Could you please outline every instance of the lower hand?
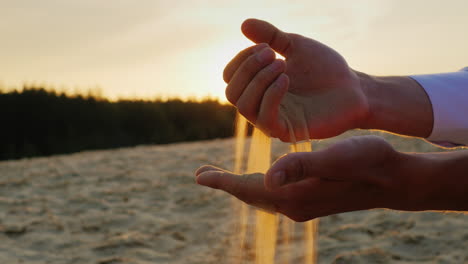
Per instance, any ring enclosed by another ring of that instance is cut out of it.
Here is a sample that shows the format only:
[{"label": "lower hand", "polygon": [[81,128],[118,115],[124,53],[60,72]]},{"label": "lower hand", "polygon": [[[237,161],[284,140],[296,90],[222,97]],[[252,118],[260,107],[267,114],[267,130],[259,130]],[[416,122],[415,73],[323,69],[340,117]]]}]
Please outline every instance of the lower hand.
[{"label": "lower hand", "polygon": [[237,175],[212,166],[204,166],[196,171],[196,180],[198,184],[225,191],[247,203],[267,210],[281,213],[296,221],[305,221],[318,217],[344,212],[377,208],[390,208],[404,210],[411,210],[418,209],[410,191],[414,184],[411,177],[399,172],[407,155],[395,151],[390,144],[377,136],[363,136],[346,139],[326,149],[314,152],[291,153],[284,156],[276,161],[265,175],[260,173],[243,175]]}]

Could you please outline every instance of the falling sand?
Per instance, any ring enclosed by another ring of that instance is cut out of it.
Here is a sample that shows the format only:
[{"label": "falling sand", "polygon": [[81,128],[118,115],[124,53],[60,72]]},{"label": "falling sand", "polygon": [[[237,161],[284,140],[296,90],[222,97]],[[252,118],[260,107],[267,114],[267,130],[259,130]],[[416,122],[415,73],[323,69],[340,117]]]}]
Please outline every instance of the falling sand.
[{"label": "falling sand", "polygon": [[[297,228],[302,228],[304,235],[304,264],[314,264],[317,258],[316,247],[318,220],[313,220],[302,224],[296,223],[286,217],[276,214],[259,210],[255,210],[254,214],[255,220],[255,232],[249,232],[247,223],[253,212],[248,205],[242,203],[240,206],[240,223],[239,238],[241,251],[245,248],[246,239],[249,234],[254,234],[255,248],[255,264],[274,264],[276,259],[280,263],[290,263],[292,260],[288,250],[291,234]],[[271,165],[271,139],[257,128],[253,128],[253,132],[245,171],[243,170],[244,158],[245,139],[247,134],[248,123],[245,118],[238,114],[236,124],[235,173],[265,173]],[[297,102],[298,97],[288,93],[281,105],[280,109],[280,113],[286,122],[288,126],[291,144],[291,152],[311,152],[312,148],[306,123],[301,103]],[[281,255],[277,254],[276,249],[278,242],[286,246],[286,249]],[[291,123],[294,123],[294,127],[299,127],[303,131],[294,131]],[[243,262],[243,255],[241,252],[239,260],[239,264]],[[297,138],[301,138],[302,142],[297,142]],[[281,240],[277,239],[281,236]]]}]

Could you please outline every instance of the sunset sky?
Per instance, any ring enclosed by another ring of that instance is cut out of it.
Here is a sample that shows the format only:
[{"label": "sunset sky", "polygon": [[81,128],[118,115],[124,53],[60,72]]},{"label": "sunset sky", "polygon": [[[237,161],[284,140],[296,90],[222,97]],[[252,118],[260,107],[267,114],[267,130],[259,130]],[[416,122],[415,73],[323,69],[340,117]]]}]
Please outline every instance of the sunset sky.
[{"label": "sunset sky", "polygon": [[69,91],[84,90],[100,87],[103,95],[113,99],[119,98],[194,97],[214,96],[223,99],[225,85],[222,79],[222,71],[225,65],[237,52],[252,44],[240,33],[240,26],[243,20],[250,17],[265,19],[285,31],[298,33],[318,40],[338,50],[353,68],[372,74],[385,75],[429,73],[455,71],[468,65],[468,0],[427,1],[417,0],[286,1],[270,0],[266,1],[242,0],[179,1],[175,0],[82,0],[78,1],[66,0],[0,0],[0,86],[7,88],[18,88],[25,84],[36,84]]}]

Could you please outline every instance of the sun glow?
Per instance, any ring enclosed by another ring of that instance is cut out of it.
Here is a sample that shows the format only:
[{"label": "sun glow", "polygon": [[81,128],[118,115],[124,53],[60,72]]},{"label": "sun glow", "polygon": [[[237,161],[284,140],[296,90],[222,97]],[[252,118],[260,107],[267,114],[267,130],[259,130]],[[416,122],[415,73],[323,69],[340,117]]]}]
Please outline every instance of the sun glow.
[{"label": "sun glow", "polygon": [[111,5],[101,1],[60,2],[49,0],[43,0],[40,5],[30,5],[22,1],[11,1],[0,7],[2,45],[0,67],[4,88],[20,87],[25,83],[46,83],[57,90],[63,87],[78,87],[84,90],[98,86],[102,88],[102,95],[111,99],[126,98],[139,98],[150,99],[157,97],[203,98],[209,96],[225,101],[222,73],[224,67],[236,53],[253,44],[240,33],[240,26],[245,19],[252,17],[269,21],[284,31],[298,33],[318,40],[332,47],[342,54],[353,68],[367,73],[389,75],[455,71],[465,66],[468,55],[460,53],[468,43],[468,35],[462,33],[468,21],[466,14],[468,1],[455,1],[449,5],[441,5],[436,1],[425,1],[424,5],[401,0],[388,1],[357,0],[352,2],[334,1],[291,1],[287,3],[279,0],[240,1],[141,1],[138,5],[124,2]]},{"label": "sun glow", "polygon": [[223,80],[223,71],[228,62],[235,56],[237,52],[248,47],[253,44],[248,41],[241,38],[225,38],[225,39],[211,45],[198,51],[198,55],[202,58],[195,60],[200,62],[198,69],[194,67],[194,72],[189,74],[194,78],[190,79],[195,82],[194,85],[197,89],[197,93],[203,96],[206,95],[216,98],[223,102],[227,102],[225,95],[226,84]]}]

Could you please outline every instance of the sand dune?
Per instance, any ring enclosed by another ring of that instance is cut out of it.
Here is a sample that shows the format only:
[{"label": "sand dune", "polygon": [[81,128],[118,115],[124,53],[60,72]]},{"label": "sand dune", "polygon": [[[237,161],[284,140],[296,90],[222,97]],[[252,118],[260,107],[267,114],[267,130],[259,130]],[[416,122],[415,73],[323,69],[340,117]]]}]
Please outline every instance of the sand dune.
[{"label": "sand dune", "polygon": [[[237,253],[232,246],[237,228],[237,212],[233,211],[232,201],[229,196],[221,192],[194,185],[193,171],[198,167],[207,163],[226,168],[233,168],[233,139],[190,143],[173,144],[162,146],[142,146],[117,150],[85,152],[69,155],[13,161],[0,162],[0,263],[190,263],[231,263]],[[341,214],[322,218],[319,230],[319,263],[468,263],[468,215],[463,214],[426,212],[422,213],[405,213],[386,210],[374,210]],[[405,151],[436,151],[435,147],[422,141],[385,135],[399,149]],[[274,149],[276,158],[288,148],[285,144],[276,143]],[[336,139],[314,143],[315,149],[324,147]],[[300,243],[300,231],[296,231],[293,243]],[[298,254],[294,257],[298,262],[303,257]]]}]

